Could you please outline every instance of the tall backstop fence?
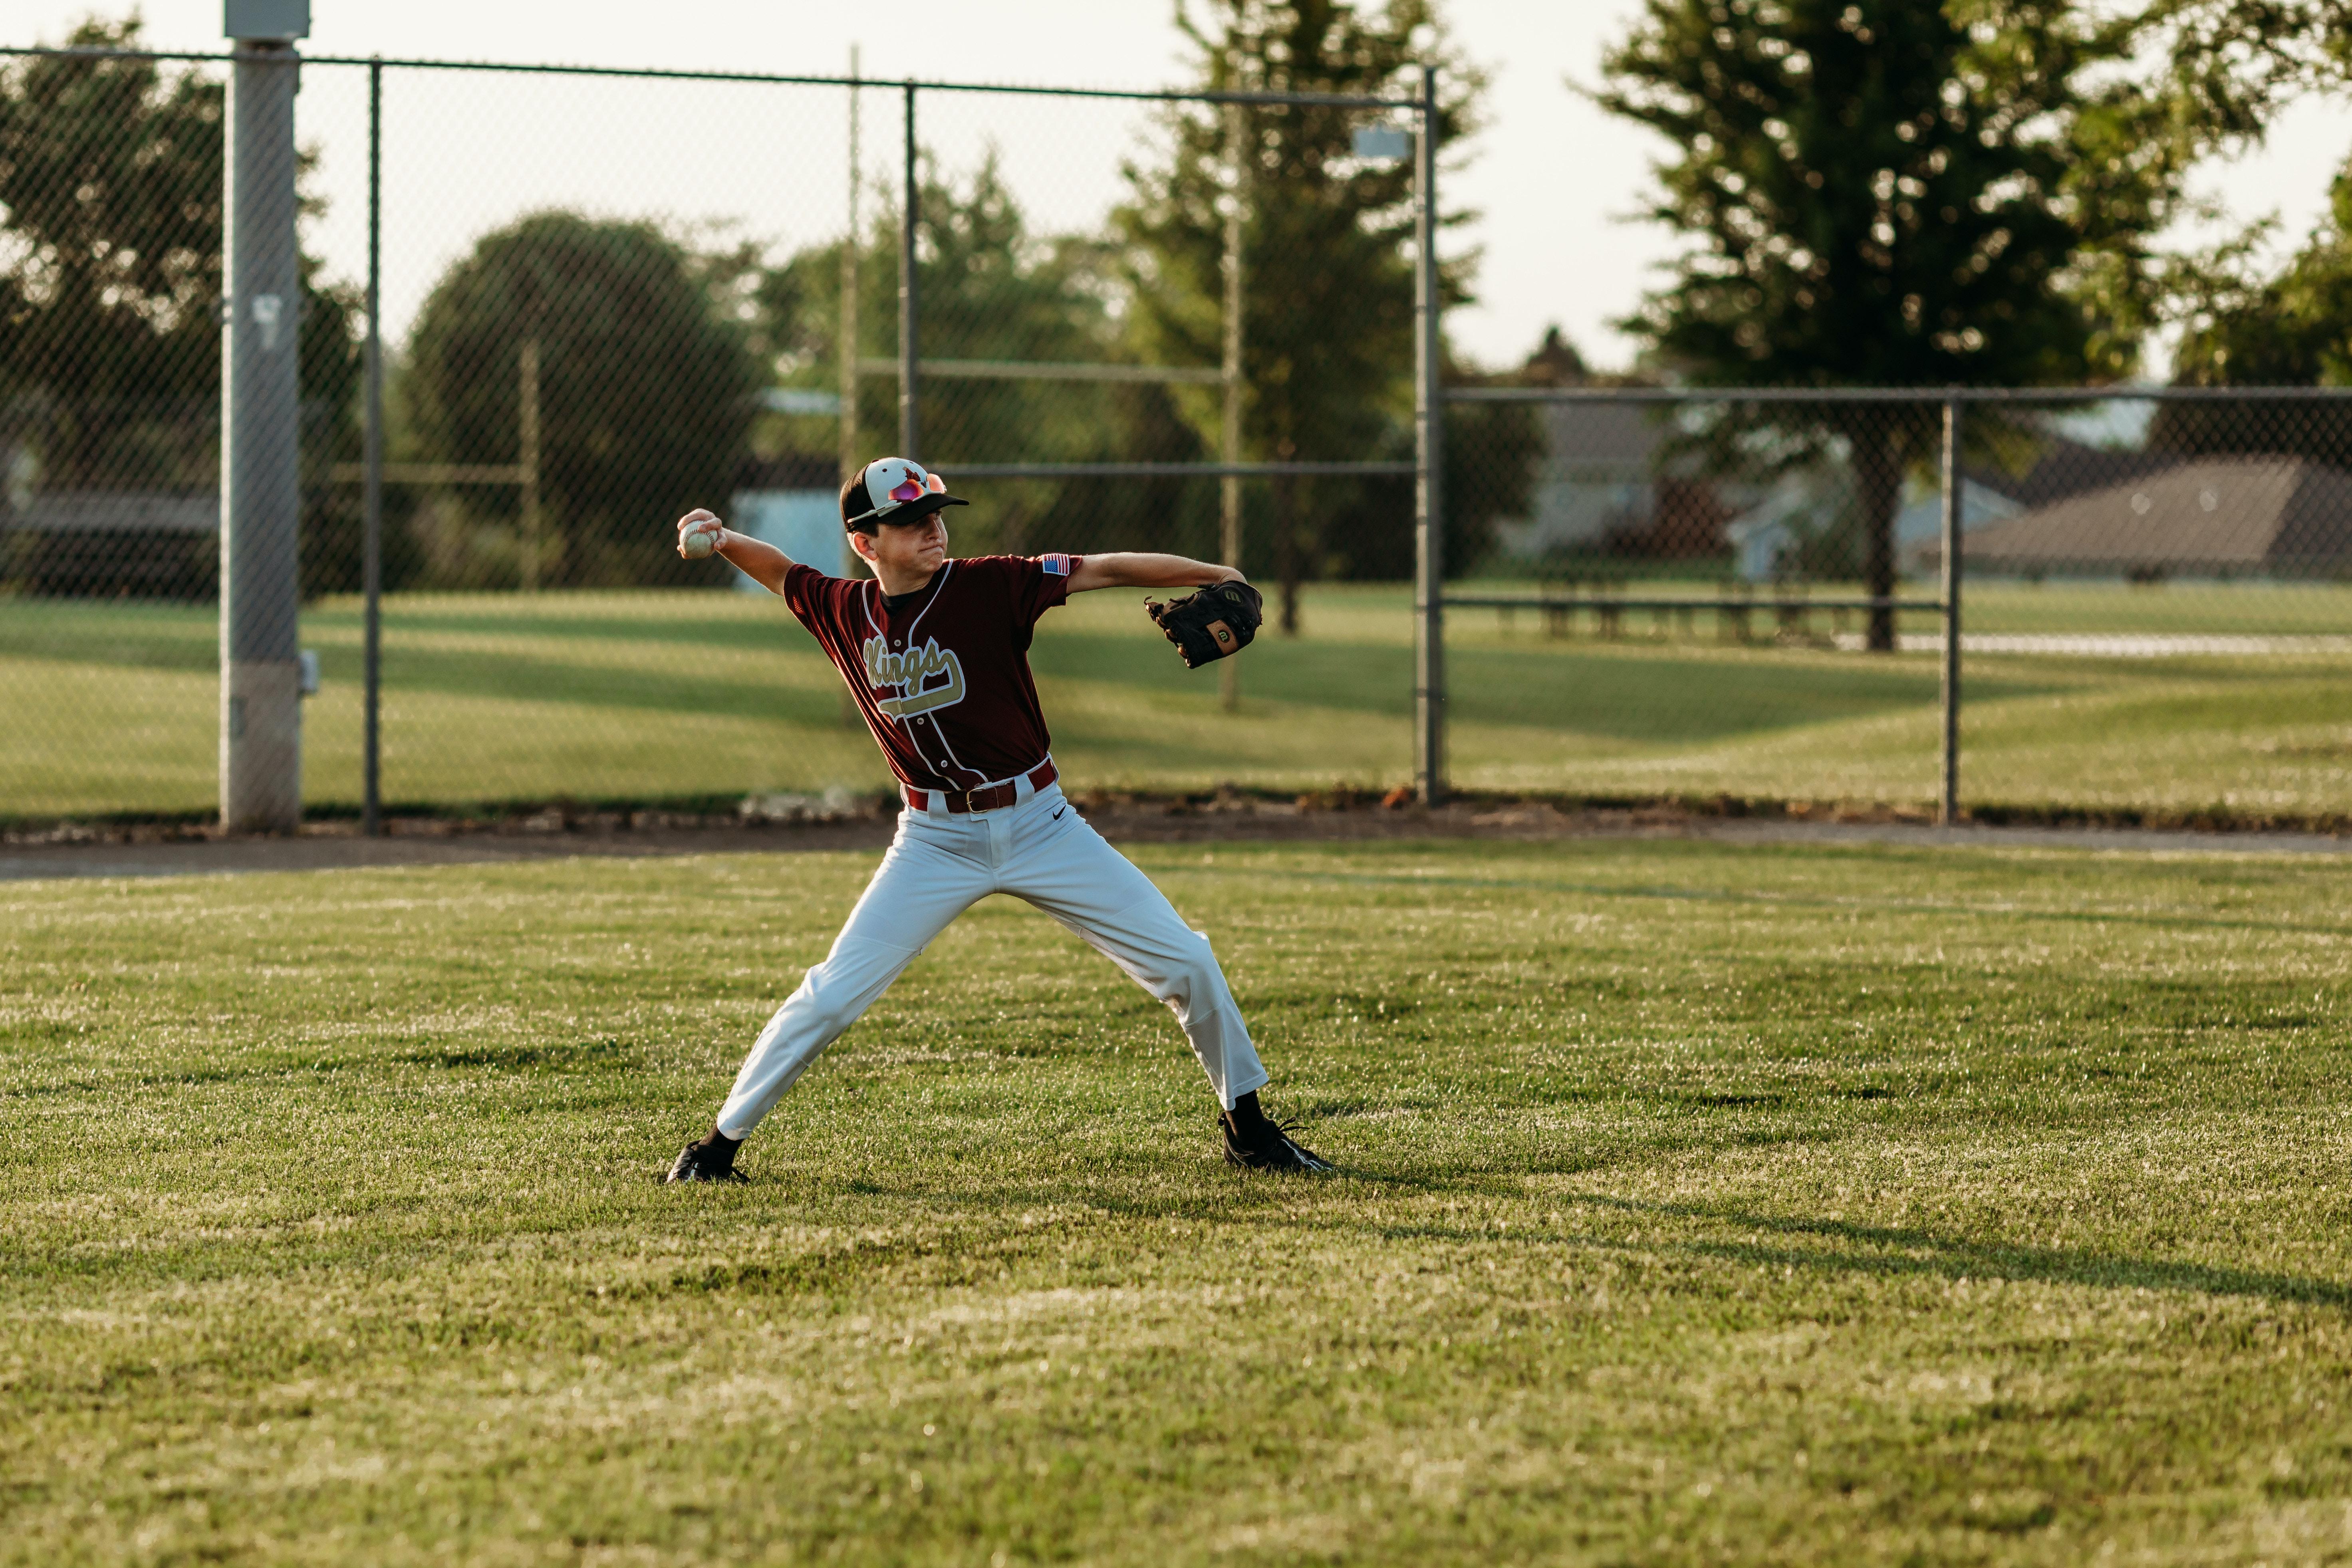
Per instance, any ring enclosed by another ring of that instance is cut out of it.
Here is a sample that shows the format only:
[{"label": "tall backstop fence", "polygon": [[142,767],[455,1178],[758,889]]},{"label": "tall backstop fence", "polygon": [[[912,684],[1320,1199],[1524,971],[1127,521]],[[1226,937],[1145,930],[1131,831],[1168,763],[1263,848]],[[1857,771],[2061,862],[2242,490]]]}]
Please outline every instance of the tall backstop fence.
[{"label": "tall backstop fence", "polygon": [[[1035,650],[1066,773],[1084,786],[1466,789],[1617,799],[1717,795],[1977,811],[2074,808],[2312,818],[2352,813],[2344,531],[2352,513],[2352,410],[2327,391],[1762,391],[1444,384],[1432,79],[1379,96],[1078,92],[865,79],[78,50],[0,50],[0,819],[194,818],[220,810],[245,697],[294,704],[303,807],[366,820],[480,808],[782,810],[886,782],[814,646],[720,563],[676,558],[670,522],[698,504],[816,564],[846,571],[835,497],[852,466],[894,449],[940,468],[977,503],[955,517],[959,552],[1161,549],[1239,563],[1267,590],[1270,626],[1247,656],[1188,679],[1129,603],[1077,605],[1042,624]],[[289,101],[296,250],[241,283],[242,119]],[[240,433],[298,448],[274,535],[236,481]],[[293,371],[276,413],[244,396],[244,356]],[[239,632],[239,601],[291,606]]]}]

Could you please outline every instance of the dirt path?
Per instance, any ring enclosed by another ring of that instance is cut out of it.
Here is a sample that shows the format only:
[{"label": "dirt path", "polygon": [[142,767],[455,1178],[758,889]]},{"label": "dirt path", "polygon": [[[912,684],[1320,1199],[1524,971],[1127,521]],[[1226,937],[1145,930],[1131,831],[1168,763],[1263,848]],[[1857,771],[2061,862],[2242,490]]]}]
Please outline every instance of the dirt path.
[{"label": "dirt path", "polygon": [[[1175,811],[1155,805],[1097,805],[1087,815],[1113,842],[1136,844],[1212,841],[1322,842],[1451,838],[1548,841],[1580,837],[1679,837],[1741,844],[1851,844],[2235,854],[2352,854],[2352,837],[2277,833],[2220,834],[2126,829],[1964,826],[1950,828],[1893,821],[1810,821],[1705,816],[1663,810],[1563,812],[1543,805],[1495,807],[1465,805],[1423,810],[1303,810],[1286,805],[1243,801],[1229,807]],[[836,821],[752,826],[564,826],[551,821],[457,831],[447,824],[398,824],[388,837],[365,838],[349,823],[320,824],[294,837],[195,837],[0,845],[0,879],[140,877],[536,860],[576,856],[663,857],[721,853],[879,849],[890,841],[892,819],[879,816]]]}]

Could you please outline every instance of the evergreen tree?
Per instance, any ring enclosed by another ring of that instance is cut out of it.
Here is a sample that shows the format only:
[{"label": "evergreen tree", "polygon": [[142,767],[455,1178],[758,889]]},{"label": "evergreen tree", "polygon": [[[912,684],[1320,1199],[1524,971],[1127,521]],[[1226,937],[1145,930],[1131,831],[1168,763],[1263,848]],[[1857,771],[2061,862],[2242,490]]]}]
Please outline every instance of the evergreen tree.
[{"label": "evergreen tree", "polygon": [[[1332,107],[1251,105],[1242,111],[1244,438],[1245,460],[1348,460],[1410,455],[1413,353],[1412,163],[1356,160],[1353,132],[1368,121],[1361,111]],[[1197,85],[1206,89],[1392,95],[1410,89],[1423,60],[1443,62],[1438,121],[1440,146],[1471,131],[1482,79],[1445,52],[1432,0],[1390,0],[1376,14],[1334,0],[1210,0],[1202,20],[1180,7],[1178,24],[1198,52]],[[1223,216],[1230,184],[1225,115],[1220,105],[1186,104],[1167,111],[1163,158],[1125,171],[1133,196],[1115,220],[1136,256],[1132,320],[1139,358],[1156,363],[1216,366],[1222,358]],[[1410,535],[1409,488],[1348,481],[1277,479],[1271,523],[1283,630],[1296,631],[1299,582],[1337,555],[1391,558],[1369,534]],[[1177,401],[1207,451],[1216,450],[1223,395],[1211,387],[1183,387]],[[1461,300],[1469,263],[1457,258],[1444,278],[1448,300]]]},{"label": "evergreen tree", "polygon": [[[1111,246],[1098,237],[1034,235],[990,153],[966,181],[945,175],[927,153],[920,165],[918,270],[923,359],[1093,364],[1125,361],[1128,349],[1109,304],[1123,286]],[[937,376],[923,383],[919,456],[950,479],[960,462],[1187,461],[1203,456],[1192,431],[1177,418],[1165,388],[1154,384]],[[980,548],[1202,548],[1213,534],[1213,487],[1189,480],[992,479],[952,526]],[[754,339],[783,381],[830,392],[838,387],[839,242],[810,247],[759,275],[752,290]],[[898,216],[890,210],[861,242],[860,357],[897,360]],[[898,427],[896,377],[861,377],[858,427],[869,456],[895,449]],[[830,458],[835,431],[831,418],[785,417],[782,443],[800,454]]]}]

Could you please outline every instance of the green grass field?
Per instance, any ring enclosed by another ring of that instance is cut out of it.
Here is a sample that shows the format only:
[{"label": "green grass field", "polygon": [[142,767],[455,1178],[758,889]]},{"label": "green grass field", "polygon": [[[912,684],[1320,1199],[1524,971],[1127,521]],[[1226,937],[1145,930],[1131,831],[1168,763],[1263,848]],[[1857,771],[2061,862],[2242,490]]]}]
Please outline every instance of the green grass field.
[{"label": "green grass field", "polygon": [[993,900],[952,928],[747,1145],[748,1188],[666,1190],[655,1173],[713,1107],[752,1031],[825,945],[873,862],[858,854],[599,861],[147,881],[2,883],[0,1200],[0,1562],[36,1563],[2305,1563],[2352,1554],[2352,927],[2333,859],[1593,842],[1162,847],[1138,857],[1215,939],[1278,1078],[1271,1097],[1347,1174],[1316,1182],[1245,1179],[1213,1161],[1207,1092],[1167,1016],[1042,916]]},{"label": "green grass field", "polygon": [[[397,596],[386,605],[383,790],[399,808],[555,799],[646,801],[887,785],[870,741],[842,723],[838,679],[777,601],[732,593]],[[1688,640],[1655,641],[1637,616],[1623,641],[1546,638],[1530,617],[1464,610],[1450,635],[1452,778],[1465,788],[1618,795],[1710,795],[1922,804],[1935,797],[1939,737],[1936,659]],[[1128,592],[1092,594],[1044,620],[1033,655],[1065,773],[1078,788],[1389,786],[1411,776],[1410,596],[1399,589],[1318,587],[1310,591],[1302,637],[1265,637],[1244,656],[1244,709],[1235,717],[1219,710],[1214,674],[1184,672]],[[1977,656],[1968,661],[1963,795],[1987,804],[2314,815],[2352,811],[2352,655],[2306,654],[2122,659]],[[0,600],[0,817],[202,811],[217,799],[215,628],[211,608]],[[2352,588],[1990,586],[1972,594],[1969,625],[1978,631],[2352,632]],[[326,688],[308,707],[306,792],[315,806],[348,809],[360,798],[360,618],[355,603],[333,599],[307,615],[302,641],[322,652]]]}]

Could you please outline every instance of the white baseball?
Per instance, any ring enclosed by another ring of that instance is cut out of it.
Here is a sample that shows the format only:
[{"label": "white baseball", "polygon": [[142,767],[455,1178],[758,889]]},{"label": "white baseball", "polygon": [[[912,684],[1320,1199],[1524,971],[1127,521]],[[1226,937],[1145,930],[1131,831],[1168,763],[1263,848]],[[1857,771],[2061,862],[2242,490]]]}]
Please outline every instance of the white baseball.
[{"label": "white baseball", "polygon": [[725,531],[723,524],[714,519],[704,519],[689,524],[680,531],[679,549],[682,555],[689,560],[709,557],[718,546]]}]

